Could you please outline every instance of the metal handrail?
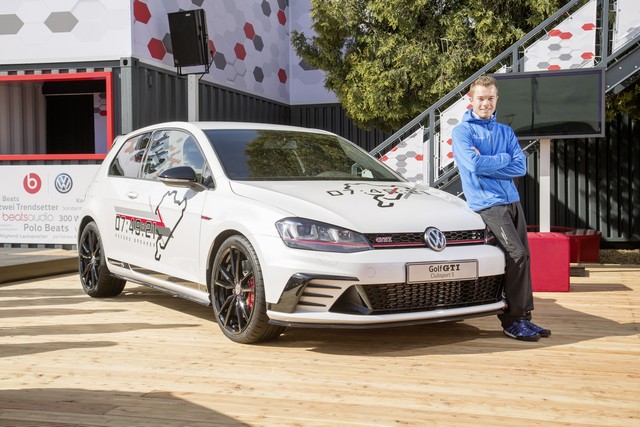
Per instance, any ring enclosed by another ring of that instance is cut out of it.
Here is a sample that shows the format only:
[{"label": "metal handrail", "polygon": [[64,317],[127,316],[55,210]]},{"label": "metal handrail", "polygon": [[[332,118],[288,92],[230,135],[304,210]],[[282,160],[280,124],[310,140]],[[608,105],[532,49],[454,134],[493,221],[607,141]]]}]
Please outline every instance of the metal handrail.
[{"label": "metal handrail", "polygon": [[[450,92],[409,122],[372,150],[371,154],[379,157],[385,152],[402,141],[403,137],[421,127],[428,130],[426,137],[429,143],[428,152],[433,154],[435,150],[434,138],[440,123],[436,113],[445,105],[464,96],[470,84],[478,77],[493,70],[504,62],[510,61],[510,67],[501,66],[508,72],[516,72],[521,71],[522,63],[522,58],[520,54],[521,48],[527,44],[546,34],[546,28],[556,23],[556,21],[572,9],[586,4],[588,0],[572,0],[504,51]],[[600,61],[597,66],[601,66],[608,63],[609,40],[608,33],[609,0],[598,0],[598,4],[601,8],[601,22],[606,23],[605,31],[600,27]],[[441,176],[435,177],[437,156],[430,155],[425,160],[431,162],[425,182],[432,186],[440,186],[444,181],[448,181],[458,172],[456,167],[448,169]]]}]

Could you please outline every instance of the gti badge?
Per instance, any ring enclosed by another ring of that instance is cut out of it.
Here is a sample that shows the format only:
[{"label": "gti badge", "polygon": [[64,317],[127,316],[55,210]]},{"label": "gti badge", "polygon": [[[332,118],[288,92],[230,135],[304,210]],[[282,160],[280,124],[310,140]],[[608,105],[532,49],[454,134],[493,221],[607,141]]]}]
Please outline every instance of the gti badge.
[{"label": "gti badge", "polygon": [[446,238],[444,234],[438,228],[434,227],[428,227],[425,231],[424,235],[424,239],[428,246],[433,250],[439,252],[443,250],[446,246]]}]

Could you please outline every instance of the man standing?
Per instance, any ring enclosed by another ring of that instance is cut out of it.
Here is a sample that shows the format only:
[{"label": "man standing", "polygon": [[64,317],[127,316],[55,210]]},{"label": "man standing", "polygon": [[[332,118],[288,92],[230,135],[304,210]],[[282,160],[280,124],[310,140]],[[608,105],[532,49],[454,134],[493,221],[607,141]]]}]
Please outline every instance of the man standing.
[{"label": "man standing", "polygon": [[471,109],[466,111],[460,124],[453,129],[453,153],[459,170],[465,197],[470,208],[480,215],[497,240],[506,257],[504,288],[507,306],[499,316],[505,335],[519,340],[534,341],[551,335],[551,331],[531,323],[531,311],[533,307],[527,227],[514,179],[526,175],[526,158],[511,127],[497,122],[495,116],[498,94],[497,82],[492,76],[481,76],[472,83],[470,89]]}]

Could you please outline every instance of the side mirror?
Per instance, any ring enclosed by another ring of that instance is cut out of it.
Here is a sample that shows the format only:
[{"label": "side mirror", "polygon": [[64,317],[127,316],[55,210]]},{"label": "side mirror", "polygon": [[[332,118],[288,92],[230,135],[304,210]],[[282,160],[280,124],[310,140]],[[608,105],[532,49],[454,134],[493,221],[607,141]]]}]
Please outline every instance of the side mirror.
[{"label": "side mirror", "polygon": [[205,187],[197,181],[197,177],[195,171],[190,166],[176,166],[178,167],[169,168],[159,174],[158,179],[168,186],[183,187],[191,188],[197,191],[201,191],[205,189]]}]

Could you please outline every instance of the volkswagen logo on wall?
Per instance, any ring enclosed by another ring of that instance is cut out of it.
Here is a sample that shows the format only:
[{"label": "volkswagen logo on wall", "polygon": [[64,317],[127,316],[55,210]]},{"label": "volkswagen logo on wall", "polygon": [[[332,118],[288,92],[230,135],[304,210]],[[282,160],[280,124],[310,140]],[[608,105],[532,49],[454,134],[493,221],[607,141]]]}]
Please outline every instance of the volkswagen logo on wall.
[{"label": "volkswagen logo on wall", "polygon": [[433,250],[439,252],[443,250],[446,246],[446,238],[443,232],[441,232],[438,228],[434,227],[430,227],[425,230],[424,239],[428,246]]},{"label": "volkswagen logo on wall", "polygon": [[58,192],[63,194],[67,193],[71,190],[73,186],[73,182],[71,176],[65,173],[60,173],[55,179],[55,187]]}]

